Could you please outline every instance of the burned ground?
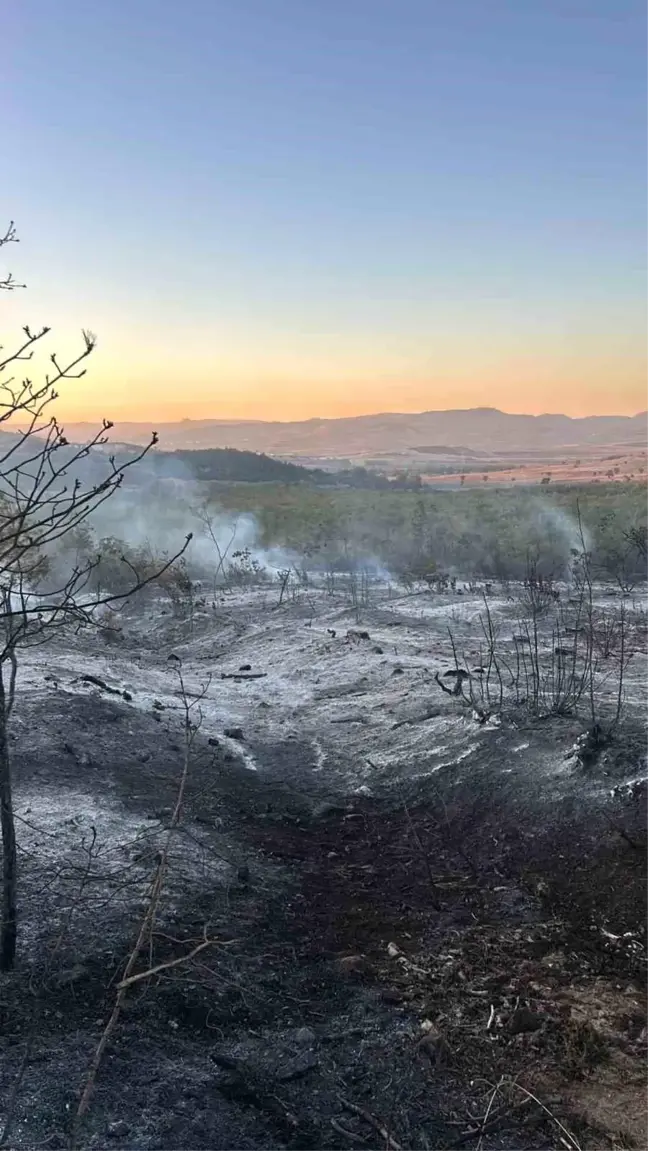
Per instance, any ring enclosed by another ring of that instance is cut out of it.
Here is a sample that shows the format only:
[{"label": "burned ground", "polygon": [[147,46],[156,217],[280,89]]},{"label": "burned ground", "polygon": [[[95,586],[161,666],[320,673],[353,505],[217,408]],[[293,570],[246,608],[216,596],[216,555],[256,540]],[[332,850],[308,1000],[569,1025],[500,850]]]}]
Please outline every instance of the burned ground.
[{"label": "burned ground", "polygon": [[[206,935],[215,942],[191,960],[134,986],[102,1067],[78,1146],[147,1148],[550,1147],[640,1147],[645,1133],[645,742],[639,715],[644,671],[639,650],[629,676],[627,721],[595,763],[584,765],[572,752],[583,723],[575,717],[533,719],[521,708],[484,724],[436,687],[434,675],[448,669],[447,628],[449,621],[470,657],[479,600],[430,597],[377,604],[358,628],[346,605],[322,599],[277,605],[257,592],[228,598],[211,617],[181,625],[155,614],[126,621],[121,641],[107,645],[78,638],[26,661],[13,733],[21,872],[20,963],[0,984],[2,1096],[13,1115],[9,1146],[66,1146],[87,1068],[110,1011],[173,805],[183,761],[182,702],[170,654],[180,655],[188,691],[196,697],[206,687],[182,824],[173,838],[168,885],[142,969],[187,955]],[[247,664],[258,680],[226,679]],[[508,606],[494,603],[508,636]]]}]

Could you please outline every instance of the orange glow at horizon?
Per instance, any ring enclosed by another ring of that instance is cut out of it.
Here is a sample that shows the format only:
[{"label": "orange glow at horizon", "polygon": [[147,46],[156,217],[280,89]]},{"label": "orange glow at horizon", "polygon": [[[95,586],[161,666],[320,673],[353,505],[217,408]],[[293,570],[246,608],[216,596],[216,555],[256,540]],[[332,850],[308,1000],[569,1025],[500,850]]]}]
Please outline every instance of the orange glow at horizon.
[{"label": "orange glow at horizon", "polygon": [[532,358],[485,366],[481,373],[471,369],[388,372],[341,372],[328,376],[305,367],[303,375],[275,372],[210,374],[186,367],[186,383],[175,370],[112,372],[97,363],[84,382],[67,382],[57,403],[57,413],[68,422],[95,421],[105,417],[116,422],[172,422],[184,419],[299,421],[314,418],[341,418],[385,412],[410,412],[485,407],[533,415],[551,412],[577,417],[592,415],[634,415],[648,408],[646,365],[634,357],[585,363],[536,362]]},{"label": "orange glow at horizon", "polygon": [[51,329],[28,368],[35,380],[45,380],[53,352],[65,363],[78,355],[82,325],[100,340],[84,380],[65,380],[55,409],[61,422],[136,421],[149,426],[184,419],[286,421],[483,407],[528,414],[631,415],[647,409],[645,5],[543,3],[444,4],[413,0],[412,5],[281,2],[222,3],[198,1],[199,17],[190,21],[178,4],[42,3],[14,5],[10,31],[13,107],[2,137],[20,246],[0,244],[0,283],[7,272],[28,291],[1,292],[0,341],[6,350],[21,344],[23,324]]},{"label": "orange glow at horizon", "polygon": [[[63,381],[55,411],[62,422],[132,421],[152,424],[188,419],[300,421],[315,418],[338,418],[384,412],[412,412],[483,407],[535,415],[551,412],[577,417],[592,415],[632,415],[648,409],[645,325],[635,319],[624,329],[618,315],[608,315],[608,324],[597,327],[592,320],[570,325],[517,325],[476,312],[477,320],[467,317],[464,326],[455,315],[425,331],[421,322],[414,331],[317,333],[279,330],[263,325],[184,328],[180,323],[171,329],[123,322],[123,318],[104,312],[91,327],[99,333],[99,344],[86,365],[85,378]],[[80,331],[62,311],[53,317],[52,332],[38,347],[29,372],[37,379],[51,369],[50,352],[73,359],[80,349]],[[15,300],[11,326],[22,323]],[[7,348],[16,343],[14,330],[2,341]]]}]

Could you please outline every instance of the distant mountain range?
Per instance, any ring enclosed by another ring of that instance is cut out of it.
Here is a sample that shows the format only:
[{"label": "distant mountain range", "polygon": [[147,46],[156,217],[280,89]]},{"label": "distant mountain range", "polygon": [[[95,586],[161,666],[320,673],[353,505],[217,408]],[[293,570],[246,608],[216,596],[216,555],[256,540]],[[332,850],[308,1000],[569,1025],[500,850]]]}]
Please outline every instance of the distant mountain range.
[{"label": "distant mountain range", "polygon": [[[648,413],[644,412],[631,417],[617,416],[594,416],[576,419],[558,413],[537,416],[508,414],[490,407],[464,410],[432,411],[415,414],[388,413],[335,419],[314,419],[292,422],[188,420],[172,423],[118,422],[111,433],[111,439],[130,444],[146,444],[153,426],[158,432],[161,448],[167,451],[227,447],[276,455],[319,457],[344,456],[350,458],[377,452],[400,452],[433,445],[486,456],[521,451],[582,449],[608,444],[640,447],[647,443]],[[86,442],[96,426],[88,422],[66,425],[66,434],[72,442]]]}]

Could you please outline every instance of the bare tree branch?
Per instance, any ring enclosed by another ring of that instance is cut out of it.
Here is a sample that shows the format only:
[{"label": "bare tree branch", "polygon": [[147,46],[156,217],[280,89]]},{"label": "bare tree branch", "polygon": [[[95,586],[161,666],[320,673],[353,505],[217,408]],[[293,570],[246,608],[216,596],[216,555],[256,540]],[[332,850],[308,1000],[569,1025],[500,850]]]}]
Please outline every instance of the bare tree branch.
[{"label": "bare tree branch", "polygon": [[[118,460],[97,450],[106,446],[112,423],[106,419],[86,444],[70,444],[53,410],[60,382],[84,377],[86,361],[96,347],[96,335],[83,328],[81,349],[68,359],[51,352],[49,370],[39,382],[10,374],[31,361],[49,333],[48,326],[36,331],[25,325],[19,347],[11,353],[0,350],[0,815],[3,839],[3,915],[0,942],[0,969],[7,970],[14,965],[16,938],[16,853],[8,727],[15,700],[19,653],[22,648],[42,646],[65,629],[95,626],[101,608],[121,605],[166,572],[186,550],[190,536],[172,557],[142,573],[122,556],[127,578],[119,590],[92,587],[101,556],[72,564],[58,580],[49,575],[51,551],[74,532],[121,488],[124,478],[157,444],[157,433],[131,458]],[[18,241],[13,221],[0,238],[0,248]],[[0,289],[12,290],[18,286],[10,274],[0,279]],[[88,469],[95,458],[102,465],[100,475]],[[5,664],[9,669],[8,680],[2,675]]]}]

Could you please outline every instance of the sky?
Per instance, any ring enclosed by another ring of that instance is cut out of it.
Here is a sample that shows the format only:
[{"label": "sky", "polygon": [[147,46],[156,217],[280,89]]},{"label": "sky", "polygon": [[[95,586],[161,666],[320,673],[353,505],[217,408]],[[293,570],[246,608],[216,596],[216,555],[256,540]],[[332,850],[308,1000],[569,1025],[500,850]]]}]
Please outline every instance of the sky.
[{"label": "sky", "polygon": [[17,226],[21,243],[0,251],[0,268],[28,286],[0,299],[4,347],[24,323],[52,325],[46,352],[75,353],[82,326],[98,333],[98,347],[83,381],[66,382],[59,407],[67,419],[302,418],[483,406],[530,413],[631,414],[646,408],[646,15],[644,0],[183,0],[11,0],[3,19],[4,100],[2,210]]}]

